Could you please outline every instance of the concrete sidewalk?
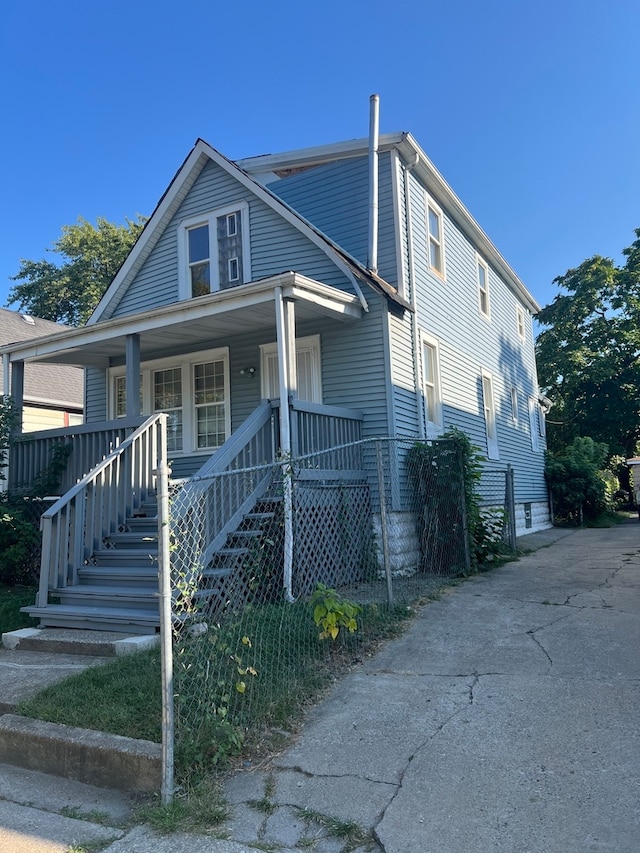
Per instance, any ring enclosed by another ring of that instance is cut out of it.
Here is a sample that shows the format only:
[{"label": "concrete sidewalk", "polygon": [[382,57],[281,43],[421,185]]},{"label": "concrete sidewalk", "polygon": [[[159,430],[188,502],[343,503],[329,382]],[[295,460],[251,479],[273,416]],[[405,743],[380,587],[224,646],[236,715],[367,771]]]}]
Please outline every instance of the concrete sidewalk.
[{"label": "concrete sidewalk", "polygon": [[[344,849],[390,853],[602,853],[636,853],[640,848],[640,530],[637,521],[605,530],[551,531],[524,541],[525,546],[546,546],[487,574],[474,577],[423,608],[409,630],[340,682],[311,713],[295,743],[267,767],[237,774],[226,785],[232,813],[224,829],[227,839],[179,834],[159,838],[146,827],[123,828],[110,792],[103,793],[115,817],[103,820],[98,835],[83,806],[62,816],[46,795],[33,808],[0,787],[0,853],[61,853],[85,838],[104,839],[108,853],[244,853],[257,849],[341,853]],[[43,821],[24,825],[11,809],[29,809],[29,821],[40,811]],[[58,819],[74,823],[54,840],[52,828]],[[88,803],[101,796],[87,789]],[[42,846],[19,846],[31,839]],[[352,823],[363,830],[359,841]]]}]

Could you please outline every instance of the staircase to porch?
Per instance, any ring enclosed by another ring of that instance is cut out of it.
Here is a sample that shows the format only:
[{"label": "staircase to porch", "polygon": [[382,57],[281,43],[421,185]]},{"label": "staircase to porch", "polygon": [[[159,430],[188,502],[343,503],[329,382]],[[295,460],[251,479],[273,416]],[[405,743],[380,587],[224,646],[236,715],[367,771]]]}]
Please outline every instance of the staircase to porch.
[{"label": "staircase to porch", "polygon": [[[40,622],[41,627],[75,628],[145,634],[159,631],[159,529],[169,521],[157,517],[155,470],[166,457],[166,415],[155,414],[123,440],[42,515],[42,555],[39,590],[35,604],[21,609]],[[278,446],[277,407],[265,401],[180,491],[187,497],[181,511],[179,499],[173,502],[171,514],[171,534],[180,545],[171,555],[172,569],[192,571],[195,556],[203,571],[197,597],[208,612],[215,612],[218,603],[224,603],[233,584],[240,595],[252,596],[249,571],[262,561],[277,565],[280,542],[260,543],[275,538],[266,532],[277,513],[282,514],[281,497],[276,497],[280,466],[276,462]],[[362,414],[297,402],[299,449],[307,452],[312,446],[331,446],[359,438]],[[275,570],[269,582],[283,584]]]}]

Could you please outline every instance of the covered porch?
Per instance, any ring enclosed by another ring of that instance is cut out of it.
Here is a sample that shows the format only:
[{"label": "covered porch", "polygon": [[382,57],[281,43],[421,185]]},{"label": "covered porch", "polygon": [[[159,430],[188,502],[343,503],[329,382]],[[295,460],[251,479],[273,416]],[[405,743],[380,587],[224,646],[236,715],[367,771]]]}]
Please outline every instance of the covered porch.
[{"label": "covered porch", "polygon": [[[42,516],[43,546],[38,603],[30,612],[45,625],[116,627],[125,624],[128,630],[147,631],[157,623],[157,526],[161,523],[155,500],[157,468],[168,460],[179,481],[208,478],[224,472],[242,470],[360,440],[363,414],[348,408],[299,399],[296,363],[296,327],[311,331],[320,323],[344,323],[360,321],[365,310],[359,299],[291,272],[262,281],[176,304],[3,348],[3,360],[16,408],[20,409],[24,363],[33,360],[86,367],[88,393],[98,398],[100,389],[108,420],[94,420],[98,406],[89,407],[89,421],[80,427],[14,436],[9,465],[9,489],[14,493],[26,492],[49,468],[56,446],[69,448],[50,507]],[[212,350],[212,345],[226,345],[223,401],[193,386],[179,403],[203,409],[206,415],[189,423],[195,437],[187,453],[174,440],[189,418],[175,416],[176,406],[143,411],[145,365],[154,361]],[[206,521],[201,545],[210,559],[265,493],[251,477],[243,477],[240,491],[235,477],[233,491],[206,497]],[[234,341],[249,334],[267,344],[274,338],[278,393],[276,399],[263,400],[257,365],[238,361],[234,354]],[[228,409],[216,422],[225,424],[225,439],[214,449],[197,443],[197,426],[222,402]],[[291,553],[291,536],[283,545]],[[92,573],[99,581],[82,581]],[[119,616],[114,600],[122,601]],[[290,499],[285,486],[283,500]]]}]

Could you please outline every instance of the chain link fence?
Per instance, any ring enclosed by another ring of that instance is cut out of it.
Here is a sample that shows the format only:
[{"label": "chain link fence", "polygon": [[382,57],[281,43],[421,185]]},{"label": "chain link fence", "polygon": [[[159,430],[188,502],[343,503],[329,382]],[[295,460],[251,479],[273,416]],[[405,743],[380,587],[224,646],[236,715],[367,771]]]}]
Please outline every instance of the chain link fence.
[{"label": "chain link fence", "polygon": [[[336,666],[358,659],[363,644],[392,634],[410,613],[408,605],[435,593],[447,580],[470,571],[472,561],[467,525],[463,469],[458,449],[451,442],[385,439],[358,442],[307,456],[190,481],[171,494],[169,521],[176,762],[182,772],[223,762],[239,750],[245,737],[268,749],[314,693],[331,678]],[[482,481],[485,504],[492,512],[501,493],[504,519],[505,473]]]}]

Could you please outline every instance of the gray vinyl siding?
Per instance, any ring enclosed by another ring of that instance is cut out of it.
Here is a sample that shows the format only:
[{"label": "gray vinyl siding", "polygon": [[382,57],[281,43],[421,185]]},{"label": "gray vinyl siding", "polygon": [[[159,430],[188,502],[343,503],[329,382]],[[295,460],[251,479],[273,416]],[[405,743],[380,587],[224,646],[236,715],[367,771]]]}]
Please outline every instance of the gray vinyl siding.
[{"label": "gray vinyl siding", "polygon": [[[359,157],[327,164],[306,170],[271,183],[268,188],[285,201],[306,219],[360,262],[366,265],[368,261],[368,161],[366,157]],[[378,269],[380,275],[388,282],[395,285],[397,281],[396,246],[394,224],[394,197],[392,177],[392,158],[388,152],[379,157],[379,224]]]},{"label": "gray vinyl siding", "polygon": [[252,281],[290,270],[301,273],[324,283],[354,293],[353,286],[326,253],[250,191],[217,165],[210,162],[204,169],[130,286],[110,315],[114,317],[123,316],[176,302],[179,298],[178,281],[178,236],[180,224],[185,220],[230,205],[246,201],[249,206],[249,232]]},{"label": "gray vinyl siding", "polygon": [[109,419],[107,399],[107,384],[105,371],[95,368],[85,368],[85,423],[105,421]]},{"label": "gray vinyl siding", "polygon": [[[483,410],[481,370],[492,374],[500,464],[511,463],[515,470],[516,500],[546,500],[543,472],[544,464],[544,442],[540,439],[540,451],[532,451],[527,398],[538,395],[530,314],[520,304],[514,293],[489,265],[490,321],[479,312],[475,249],[448,215],[443,211],[445,280],[429,269],[426,236],[424,187],[410,174],[410,192],[414,255],[414,272],[417,295],[417,320],[419,328],[439,341],[441,391],[443,402],[444,427],[456,426],[465,431],[484,454],[488,452]],[[517,426],[511,420],[511,386],[518,388],[519,416]],[[525,311],[526,340],[522,343],[517,330],[517,305]]]}]

